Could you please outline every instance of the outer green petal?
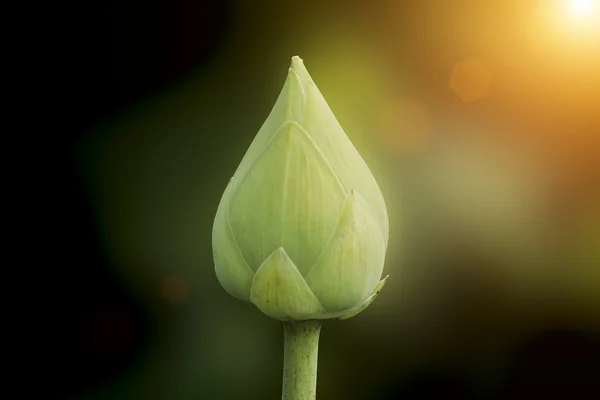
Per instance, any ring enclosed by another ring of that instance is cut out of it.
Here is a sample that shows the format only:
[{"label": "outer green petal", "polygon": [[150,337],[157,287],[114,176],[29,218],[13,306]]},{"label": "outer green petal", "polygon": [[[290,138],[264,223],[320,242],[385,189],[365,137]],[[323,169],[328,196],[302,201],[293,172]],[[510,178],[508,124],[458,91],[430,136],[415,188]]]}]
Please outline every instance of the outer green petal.
[{"label": "outer green petal", "polygon": [[271,254],[258,269],[254,277],[251,288],[250,299],[262,312],[271,317],[282,320],[295,320],[310,319],[324,311],[318,300],[312,292],[296,267],[283,248],[279,247]]},{"label": "outer green petal", "polygon": [[238,244],[251,269],[255,270],[276,248],[283,247],[301,273],[306,273],[314,263],[334,229],[343,203],[344,192],[335,174],[312,140],[298,124],[289,121],[275,135],[240,183],[234,184],[234,190],[229,209],[231,227]]},{"label": "outer green petal", "polygon": [[300,78],[302,87],[302,92],[305,98],[301,113],[298,121],[306,130],[327,159],[346,191],[353,189],[358,190],[375,213],[386,243],[388,239],[388,219],[387,212],[382,194],[370,170],[348,137],[343,130],[323,96],[311,78],[302,61],[299,57],[292,57],[292,68]]},{"label": "outer green petal", "polygon": [[351,190],[344,202],[338,225],[329,242],[316,262],[306,277],[306,281],[323,306],[328,312],[345,310],[357,306],[370,294],[380,278],[383,268],[386,246],[380,227],[370,207],[356,191]]},{"label": "outer green petal", "polygon": [[325,312],[315,317],[315,319],[337,319],[341,320],[348,319],[357,315],[366,309],[375,299],[379,294],[383,288],[389,276],[389,275],[383,279],[379,281],[370,295],[361,303],[357,306],[347,310],[329,312]]},{"label": "outer green petal", "polygon": [[367,308],[374,300],[378,296],[386,282],[389,276],[389,275],[383,279],[378,282],[371,295],[366,299],[358,306],[352,309],[343,312],[335,317],[341,320],[350,318],[355,316]]},{"label": "outer green petal", "polygon": [[213,246],[213,254],[215,265],[215,269],[218,280],[226,291],[235,297],[245,301],[249,301],[249,296],[250,288],[253,277],[253,272],[249,267],[238,247],[230,227],[228,212],[228,205],[233,181],[232,177],[221,199],[217,212],[213,226],[212,238]]},{"label": "outer green petal", "polygon": [[280,130],[282,126],[290,121],[299,121],[305,98],[303,89],[298,75],[292,68],[289,68],[287,78],[276,102],[267,118],[251,143],[249,148],[243,158],[234,175],[239,184],[254,162],[258,159],[273,136]]}]

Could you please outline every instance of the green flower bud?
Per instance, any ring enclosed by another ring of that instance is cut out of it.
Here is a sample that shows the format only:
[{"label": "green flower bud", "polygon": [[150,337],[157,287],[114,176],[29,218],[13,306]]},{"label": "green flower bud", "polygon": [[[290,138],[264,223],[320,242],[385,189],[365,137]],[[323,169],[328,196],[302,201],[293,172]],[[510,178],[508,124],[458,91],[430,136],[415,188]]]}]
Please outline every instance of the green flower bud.
[{"label": "green flower bud", "polygon": [[386,281],[381,279],[388,238],[388,218],[383,196],[368,167],[346,135],[298,56],[293,59],[285,84],[270,114],[253,141],[225,190],[218,208],[213,227],[213,251],[216,274],[220,283],[231,295],[254,304],[266,315],[282,320],[345,318],[355,315],[369,305]]}]

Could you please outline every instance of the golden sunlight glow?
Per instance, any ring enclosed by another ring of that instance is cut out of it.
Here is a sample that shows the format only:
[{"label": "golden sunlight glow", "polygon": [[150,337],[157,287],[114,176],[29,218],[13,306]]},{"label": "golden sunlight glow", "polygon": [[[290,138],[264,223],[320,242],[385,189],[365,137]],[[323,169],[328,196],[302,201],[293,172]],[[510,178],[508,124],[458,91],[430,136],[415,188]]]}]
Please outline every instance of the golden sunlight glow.
[{"label": "golden sunlight glow", "polygon": [[536,54],[545,54],[564,55],[562,59],[566,65],[574,66],[600,62],[600,0],[549,0],[549,4],[545,1],[540,3],[530,21],[529,25],[532,48]]},{"label": "golden sunlight glow", "polygon": [[581,17],[588,15],[593,11],[594,5],[594,0],[569,0],[569,7],[572,14],[576,16]]},{"label": "golden sunlight glow", "polygon": [[589,23],[594,22],[595,24],[597,19],[595,13],[598,7],[598,0],[568,0],[566,3],[568,15],[573,22],[580,23]]},{"label": "golden sunlight glow", "polygon": [[559,46],[573,51],[580,52],[578,58],[583,61],[582,56],[588,60],[597,57],[600,43],[600,16],[598,12],[600,9],[600,0],[570,0],[564,3],[567,7],[562,9],[563,14],[560,18],[563,22],[564,31],[562,29],[561,40],[563,43]]}]

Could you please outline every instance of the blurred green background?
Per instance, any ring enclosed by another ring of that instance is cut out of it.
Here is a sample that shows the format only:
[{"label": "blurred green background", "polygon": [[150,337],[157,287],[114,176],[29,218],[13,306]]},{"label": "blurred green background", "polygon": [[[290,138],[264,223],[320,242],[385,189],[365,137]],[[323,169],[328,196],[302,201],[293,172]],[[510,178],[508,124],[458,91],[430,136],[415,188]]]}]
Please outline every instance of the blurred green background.
[{"label": "blurred green background", "polygon": [[283,84],[291,56],[300,55],[319,88],[381,186],[390,216],[390,242],[384,274],[391,275],[383,292],[370,308],[352,320],[326,322],[320,340],[318,399],[533,398],[556,395],[577,400],[585,390],[598,392],[600,347],[600,10],[599,2],[490,0],[368,1],[127,1],[90,3],[80,9],[75,34],[87,44],[73,47],[78,88],[72,102],[77,131],[68,137],[74,173],[63,223],[68,229],[69,256],[60,272],[62,300],[55,320],[62,334],[55,345],[62,350],[57,383],[62,397],[82,399],[279,399],[283,350],[281,325],[227,294],[215,279],[211,250],[212,221],[225,186],[274,103]]}]

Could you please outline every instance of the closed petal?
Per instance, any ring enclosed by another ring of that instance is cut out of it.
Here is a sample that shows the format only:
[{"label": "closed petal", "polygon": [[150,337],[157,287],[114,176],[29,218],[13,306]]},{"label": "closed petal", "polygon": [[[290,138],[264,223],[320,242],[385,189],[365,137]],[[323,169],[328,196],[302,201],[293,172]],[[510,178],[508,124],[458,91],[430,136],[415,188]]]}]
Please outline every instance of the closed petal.
[{"label": "closed petal", "polygon": [[378,224],[387,244],[389,227],[387,212],[382,193],[370,170],[346,134],[321,93],[310,76],[301,59],[294,57],[292,61],[292,68],[300,78],[302,85],[302,92],[305,98],[301,113],[297,120],[312,138],[317,146],[325,156],[346,191],[354,189],[360,192],[375,214]]},{"label": "closed petal", "polygon": [[384,262],[386,246],[379,224],[368,204],[356,191],[351,190],[346,197],[339,221],[335,231],[318,259],[305,278],[310,288],[328,312],[345,310],[357,306],[370,295],[381,276]]},{"label": "closed petal", "polygon": [[298,123],[308,133],[336,173],[341,184],[346,192],[353,188],[360,191],[367,202],[373,210],[387,244],[389,227],[386,207],[381,191],[370,170],[346,134],[304,65],[303,60],[295,55],[292,60],[284,86],[271,112],[251,144],[234,175],[241,181],[251,168],[275,134],[280,130],[283,125],[291,121]]},{"label": "closed petal", "polygon": [[223,195],[219,205],[213,226],[212,238],[213,246],[213,254],[216,274],[220,283],[226,291],[235,297],[245,301],[249,301],[250,289],[254,273],[248,266],[238,246],[230,228],[228,216],[228,205],[233,179],[232,177]]},{"label": "closed petal", "polygon": [[229,209],[231,227],[238,244],[251,269],[256,270],[265,259],[279,247],[284,247],[287,253],[302,274],[305,274],[315,261],[334,229],[344,200],[344,192],[335,174],[312,140],[298,124],[291,122],[284,124],[272,139],[244,177],[242,182],[234,183],[234,190]]},{"label": "closed petal", "polygon": [[234,174],[240,182],[255,162],[260,156],[269,142],[280,129],[285,124],[290,121],[298,121],[305,99],[305,93],[299,76],[292,66],[288,70],[288,74],[283,87],[270,113],[256,135]]},{"label": "closed petal", "polygon": [[378,296],[381,291],[387,280],[388,276],[385,277],[385,278],[379,281],[370,296],[367,297],[361,304],[354,308],[343,312],[335,317],[341,320],[350,318],[355,316],[366,309],[374,300]]},{"label": "closed petal", "polygon": [[383,288],[389,276],[389,275],[383,279],[379,281],[375,287],[372,292],[363,302],[356,306],[352,308],[344,310],[338,311],[324,312],[314,319],[337,319],[341,320],[348,319],[357,315],[366,309],[375,299],[379,294]]},{"label": "closed petal", "polygon": [[312,292],[296,267],[283,248],[278,248],[271,254],[257,270],[251,288],[250,299],[263,313],[273,318],[284,320],[295,320],[310,319],[322,313],[323,309],[318,300]]}]

